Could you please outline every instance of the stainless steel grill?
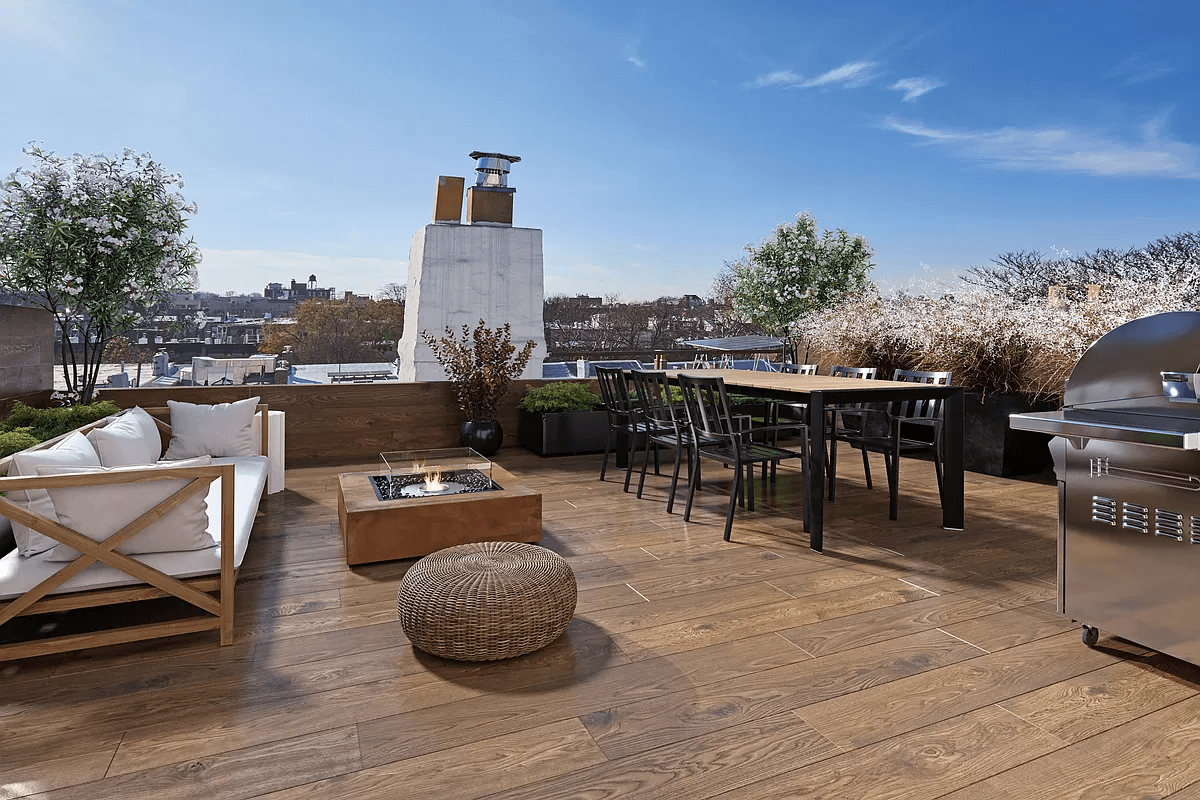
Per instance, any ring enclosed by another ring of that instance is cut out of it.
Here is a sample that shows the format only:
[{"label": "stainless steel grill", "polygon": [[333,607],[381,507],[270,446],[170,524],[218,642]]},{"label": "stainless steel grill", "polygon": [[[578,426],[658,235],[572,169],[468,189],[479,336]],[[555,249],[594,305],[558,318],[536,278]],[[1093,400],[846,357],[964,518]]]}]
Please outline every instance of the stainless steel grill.
[{"label": "stainless steel grill", "polygon": [[1098,339],[1077,363],[1067,384],[1062,411],[1012,415],[1011,427],[1052,434],[1051,444],[1059,490],[1058,573],[1058,611],[1083,624],[1084,642],[1095,644],[1097,628],[1200,665],[1200,617],[1194,610],[1200,595],[1200,408],[1196,395],[1200,365],[1200,312],[1174,312],[1137,319]]}]

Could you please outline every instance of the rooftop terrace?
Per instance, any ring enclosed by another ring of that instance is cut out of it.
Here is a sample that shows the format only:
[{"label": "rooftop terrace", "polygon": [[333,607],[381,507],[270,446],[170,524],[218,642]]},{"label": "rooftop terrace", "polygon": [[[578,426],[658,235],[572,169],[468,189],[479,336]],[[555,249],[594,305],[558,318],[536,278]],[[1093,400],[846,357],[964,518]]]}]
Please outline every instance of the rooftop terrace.
[{"label": "rooftop terrace", "polygon": [[337,464],[288,470],[286,491],[269,497],[238,581],[235,645],[219,648],[212,632],[1,664],[0,796],[52,798],[538,798],[893,798],[1200,797],[1200,675],[1188,665],[1104,635],[1095,650],[1082,645],[1076,625],[1055,613],[1055,487],[967,474],[967,530],[942,531],[930,463],[906,463],[899,523],[887,522],[887,490],[866,490],[852,459],[845,462],[838,502],[826,506],[825,553],[811,553],[800,524],[800,473],[786,467],[756,512],[738,511],[731,544],[722,541],[725,496],[706,492],[691,524],[665,512],[667,478],[649,478],[644,500],[622,492],[618,480],[597,481],[599,456],[544,459],[506,447],[495,460],[544,494],[544,545],[565,556],[579,579],[579,608],[566,636],[541,651],[511,661],[477,664],[449,662],[413,651],[396,621],[395,592],[411,560],[347,569],[338,535],[336,475],[365,465]]}]

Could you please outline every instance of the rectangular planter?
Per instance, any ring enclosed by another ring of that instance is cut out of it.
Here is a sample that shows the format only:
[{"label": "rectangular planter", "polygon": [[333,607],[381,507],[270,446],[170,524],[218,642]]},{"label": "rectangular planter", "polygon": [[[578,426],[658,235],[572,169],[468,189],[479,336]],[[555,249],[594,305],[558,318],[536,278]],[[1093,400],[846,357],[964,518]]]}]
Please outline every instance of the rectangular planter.
[{"label": "rectangular planter", "polygon": [[1055,405],[1047,403],[1032,404],[1020,395],[992,393],[982,397],[978,391],[966,391],[964,398],[964,466],[966,470],[1001,477],[1035,474],[1051,467],[1052,463],[1048,447],[1050,436],[1029,431],[1013,430],[1009,423],[1009,414],[1053,409]]},{"label": "rectangular planter", "polygon": [[608,422],[606,411],[532,412],[519,408],[518,443],[524,448],[543,456],[603,452],[608,434]]}]

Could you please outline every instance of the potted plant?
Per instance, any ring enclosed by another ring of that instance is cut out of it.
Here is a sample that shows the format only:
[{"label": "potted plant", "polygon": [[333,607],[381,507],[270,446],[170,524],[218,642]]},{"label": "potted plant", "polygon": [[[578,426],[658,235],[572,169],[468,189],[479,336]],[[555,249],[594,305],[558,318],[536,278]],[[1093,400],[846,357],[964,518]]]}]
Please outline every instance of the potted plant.
[{"label": "potted plant", "polygon": [[558,382],[530,388],[519,405],[519,424],[518,441],[521,446],[542,456],[568,454],[600,452],[604,451],[608,430],[607,416],[602,407],[602,400],[583,381]]},{"label": "potted plant", "polygon": [[488,329],[481,318],[474,332],[463,324],[460,338],[450,326],[445,327],[445,337],[435,339],[425,330],[420,335],[433,352],[455,389],[460,408],[467,416],[460,429],[460,446],[470,447],[486,457],[495,454],[501,445],[503,433],[499,422],[494,418],[499,405],[506,395],[512,381],[522,373],[537,343],[530,339],[519,353],[511,341],[511,327],[508,322],[498,329]]}]

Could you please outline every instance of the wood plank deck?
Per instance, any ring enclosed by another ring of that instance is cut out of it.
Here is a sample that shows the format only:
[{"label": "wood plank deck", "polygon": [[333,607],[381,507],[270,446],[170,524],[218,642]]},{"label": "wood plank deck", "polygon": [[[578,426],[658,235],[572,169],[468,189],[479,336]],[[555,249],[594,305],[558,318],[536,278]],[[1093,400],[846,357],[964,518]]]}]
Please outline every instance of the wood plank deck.
[{"label": "wood plank deck", "polygon": [[1147,798],[1200,796],[1200,669],[1105,635],[1095,650],[1082,646],[1077,626],[1054,612],[1056,496],[1052,485],[967,475],[967,531],[942,531],[930,463],[904,461],[899,522],[888,522],[886,487],[866,491],[858,463],[845,457],[837,502],[826,506],[826,552],[809,552],[800,521],[801,475],[784,467],[755,512],[738,511],[730,544],[721,540],[729,472],[709,467],[692,523],[665,513],[667,477],[648,476],[644,499],[621,492],[619,471],[598,482],[598,456],[545,459],[507,449],[496,460],[543,494],[544,542],[573,565],[580,590],[577,614],[564,638],[525,658],[487,664],[454,663],[413,651],[395,619],[395,586],[413,560],[347,568],[337,531],[337,474],[373,464],[289,470],[286,492],[270,497],[253,537],[238,586],[235,644],[221,649],[213,632],[0,664],[0,798],[401,798],[687,798]]}]

